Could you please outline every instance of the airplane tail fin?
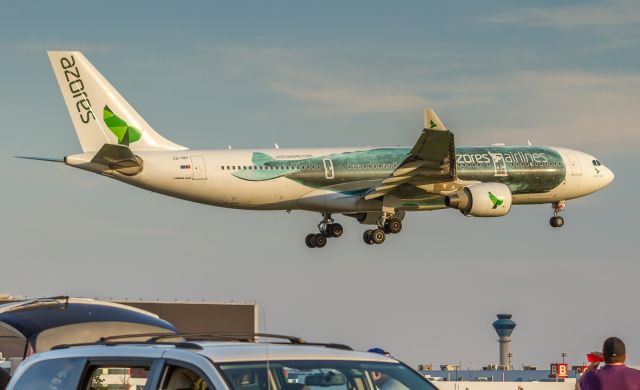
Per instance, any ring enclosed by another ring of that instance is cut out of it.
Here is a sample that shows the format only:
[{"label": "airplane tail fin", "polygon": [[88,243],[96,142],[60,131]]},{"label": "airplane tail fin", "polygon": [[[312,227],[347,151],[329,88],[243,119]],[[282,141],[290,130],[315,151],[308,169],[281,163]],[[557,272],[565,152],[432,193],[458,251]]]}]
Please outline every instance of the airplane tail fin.
[{"label": "airplane tail fin", "polygon": [[443,123],[432,109],[424,109],[424,129],[437,130],[447,130],[446,126]]},{"label": "airplane tail fin", "polygon": [[132,151],[145,150],[179,150],[188,149],[166,139],[156,132],[131,106],[88,60],[81,52],[73,51],[49,51],[48,55],[82,148],[83,152],[97,152],[106,144],[116,144],[128,146]]}]

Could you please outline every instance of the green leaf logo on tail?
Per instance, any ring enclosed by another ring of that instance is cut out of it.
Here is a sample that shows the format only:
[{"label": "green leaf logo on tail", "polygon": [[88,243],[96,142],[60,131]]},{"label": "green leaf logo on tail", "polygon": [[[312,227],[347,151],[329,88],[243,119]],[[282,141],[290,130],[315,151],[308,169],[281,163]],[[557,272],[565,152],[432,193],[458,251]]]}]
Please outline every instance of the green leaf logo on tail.
[{"label": "green leaf logo on tail", "polygon": [[433,120],[432,120],[430,120],[430,129],[432,129],[438,126],[437,125]]},{"label": "green leaf logo on tail", "polygon": [[500,199],[490,192],[488,193],[489,197],[493,205],[492,209],[495,209],[503,203],[503,200]]},{"label": "green leaf logo on tail", "polygon": [[122,119],[113,113],[109,107],[105,105],[103,112],[103,119],[106,125],[117,138],[119,144],[128,146],[129,144],[137,141],[141,138],[142,132],[138,129],[132,126],[130,126]]}]

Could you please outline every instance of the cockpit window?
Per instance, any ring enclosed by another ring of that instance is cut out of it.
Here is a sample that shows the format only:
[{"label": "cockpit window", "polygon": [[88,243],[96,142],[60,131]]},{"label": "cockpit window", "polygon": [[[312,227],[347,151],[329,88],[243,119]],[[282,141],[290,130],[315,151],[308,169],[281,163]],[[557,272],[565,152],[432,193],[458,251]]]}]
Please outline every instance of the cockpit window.
[{"label": "cockpit window", "polygon": [[592,160],[592,164],[595,166],[599,166],[603,165],[598,161],[600,160]]}]

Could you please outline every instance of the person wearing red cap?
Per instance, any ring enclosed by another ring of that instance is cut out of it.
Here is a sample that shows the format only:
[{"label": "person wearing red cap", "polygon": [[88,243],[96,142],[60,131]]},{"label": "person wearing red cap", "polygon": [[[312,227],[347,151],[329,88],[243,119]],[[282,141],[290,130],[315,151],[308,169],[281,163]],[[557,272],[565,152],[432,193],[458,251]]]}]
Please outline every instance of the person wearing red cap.
[{"label": "person wearing red cap", "polygon": [[588,368],[576,384],[576,390],[640,390],[640,371],[626,366],[625,362],[627,357],[625,344],[622,340],[616,337],[611,337],[605,340],[601,354],[605,364],[602,368],[598,369],[599,362],[592,362]]}]

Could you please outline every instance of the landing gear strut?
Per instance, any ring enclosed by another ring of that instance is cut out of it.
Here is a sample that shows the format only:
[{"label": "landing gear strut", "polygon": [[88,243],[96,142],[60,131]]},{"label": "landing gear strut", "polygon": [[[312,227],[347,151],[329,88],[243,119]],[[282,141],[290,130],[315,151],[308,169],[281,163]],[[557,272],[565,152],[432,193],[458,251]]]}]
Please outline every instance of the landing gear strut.
[{"label": "landing gear strut", "polygon": [[550,220],[550,225],[555,228],[558,228],[563,226],[565,221],[563,217],[559,215],[561,211],[563,211],[566,205],[566,201],[560,201],[556,202],[553,202],[552,205],[554,215]]},{"label": "landing gear strut", "polygon": [[366,244],[370,245],[375,244],[382,244],[386,238],[386,234],[395,234],[399,233],[402,229],[402,223],[400,219],[389,216],[385,212],[378,222],[378,228],[366,230],[363,235],[363,240]]},{"label": "landing gear strut", "polygon": [[344,231],[342,225],[335,223],[331,216],[331,213],[326,212],[322,214],[324,219],[318,224],[319,233],[315,234],[308,234],[305,239],[306,247],[313,248],[320,248],[324,247],[327,243],[327,238],[336,238],[341,237]]}]

